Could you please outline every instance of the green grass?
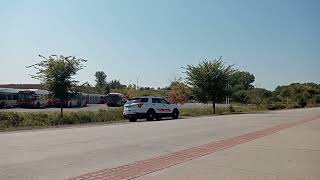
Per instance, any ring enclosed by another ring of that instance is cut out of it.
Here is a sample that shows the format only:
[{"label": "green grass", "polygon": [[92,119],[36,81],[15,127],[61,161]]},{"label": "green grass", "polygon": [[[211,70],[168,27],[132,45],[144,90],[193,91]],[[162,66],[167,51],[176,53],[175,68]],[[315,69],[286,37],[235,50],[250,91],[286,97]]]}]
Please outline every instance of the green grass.
[{"label": "green grass", "polygon": [[[266,108],[253,106],[251,105],[235,105],[237,106],[227,107],[217,107],[216,110],[216,115],[230,114],[241,113],[245,113],[261,111],[266,110]],[[205,116],[209,115],[213,115],[213,108],[211,107],[203,107],[201,108],[188,108],[180,109],[180,114],[181,116],[190,117]]]},{"label": "green grass", "polygon": [[[56,127],[64,125],[76,124],[93,123],[98,123],[103,122],[107,123],[118,122],[123,121],[122,108],[117,108],[113,109],[94,111],[88,111],[68,112],[64,112],[64,116],[61,118],[59,112],[0,112],[0,130],[16,129],[35,128],[41,128]],[[186,117],[191,117],[209,115],[213,114],[213,109],[209,107],[207,108],[192,108],[180,109],[180,115]],[[217,114],[225,114],[236,111],[229,108],[217,108],[216,111]]]},{"label": "green grass", "polygon": [[52,127],[64,125],[74,124],[93,123],[104,122],[108,122],[108,123],[121,121],[123,120],[122,111],[121,107],[116,109],[108,110],[90,111],[68,112],[64,112],[63,118],[60,117],[60,113],[56,112],[41,112],[37,113],[31,112],[33,113],[27,112],[0,112],[0,129],[24,128]]},{"label": "green grass", "polygon": [[180,116],[188,117],[192,117],[201,116],[212,115],[213,113],[213,109],[211,108],[205,107],[203,108],[184,108],[180,109]]},{"label": "green grass", "polygon": [[[74,124],[97,123],[109,123],[120,122],[124,121],[122,113],[122,108],[114,108],[116,109],[111,109],[95,111],[86,111],[68,112],[64,112],[63,118],[60,118],[60,112],[0,112],[0,130],[22,129],[37,128],[59,127],[60,126]],[[286,108],[286,107],[280,104],[276,104],[268,107],[264,106],[260,106],[238,104],[234,104],[234,106],[225,108],[217,107],[216,110],[216,115],[228,114],[257,112],[257,111],[281,109]],[[180,116],[187,117],[192,117],[213,115],[213,111],[212,107],[198,107],[196,108],[184,108],[180,109]]]}]

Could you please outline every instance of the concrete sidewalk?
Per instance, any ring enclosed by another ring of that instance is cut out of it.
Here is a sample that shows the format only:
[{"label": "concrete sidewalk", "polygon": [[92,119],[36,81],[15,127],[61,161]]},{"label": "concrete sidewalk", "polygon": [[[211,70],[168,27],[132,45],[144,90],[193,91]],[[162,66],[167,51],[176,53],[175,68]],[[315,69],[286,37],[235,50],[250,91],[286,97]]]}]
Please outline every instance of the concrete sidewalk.
[{"label": "concrete sidewalk", "polygon": [[211,180],[215,179],[220,180],[320,180],[320,119],[305,123],[253,141],[249,142],[209,155],[190,161],[156,172],[137,178],[139,180],[174,180],[178,179],[189,180]]}]

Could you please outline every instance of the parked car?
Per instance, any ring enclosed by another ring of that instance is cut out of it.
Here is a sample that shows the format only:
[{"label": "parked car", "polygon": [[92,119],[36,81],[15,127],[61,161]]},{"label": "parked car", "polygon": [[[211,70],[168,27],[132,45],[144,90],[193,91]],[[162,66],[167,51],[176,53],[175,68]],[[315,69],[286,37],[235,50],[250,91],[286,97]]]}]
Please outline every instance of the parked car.
[{"label": "parked car", "polygon": [[144,97],[140,97],[129,99],[126,104],[125,102],[123,114],[126,119],[129,119],[130,122],[134,122],[138,119],[142,119],[146,118],[148,121],[155,120],[153,119],[159,120],[163,117],[171,117],[174,119],[178,119],[179,115],[179,112],[178,107],[176,104],[172,104],[163,98],[159,97],[150,96],[146,96]]},{"label": "parked car", "polygon": [[126,99],[123,94],[117,93],[109,93],[105,98],[106,104],[111,107],[118,107],[122,106],[126,103]]},{"label": "parked car", "polygon": [[[83,107],[87,106],[88,94],[80,93],[77,94],[71,98],[67,100],[64,100],[62,104],[64,108],[65,107],[69,108],[76,107]],[[61,105],[60,100],[58,99],[51,99],[50,104],[50,106],[60,107]]]}]

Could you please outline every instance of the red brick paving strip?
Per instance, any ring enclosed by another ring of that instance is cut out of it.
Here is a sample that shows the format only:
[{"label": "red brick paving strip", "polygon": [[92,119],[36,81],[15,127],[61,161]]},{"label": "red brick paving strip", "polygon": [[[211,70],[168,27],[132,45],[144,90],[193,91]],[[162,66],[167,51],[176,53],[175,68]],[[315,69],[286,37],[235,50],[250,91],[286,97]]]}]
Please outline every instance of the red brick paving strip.
[{"label": "red brick paving strip", "polygon": [[131,179],[135,178],[157,171],[197,158],[225,149],[247,142],[269,135],[294,126],[314,120],[318,119],[319,116],[311,118],[301,120],[289,123],[282,124],[265,129],[256,131],[216,142],[213,142],[195,147],[160,156],[149,159],[144,160],[135,162],[125,165],[110,169],[106,169],[82,175],[78,177],[71,178],[68,180],[110,180]]}]

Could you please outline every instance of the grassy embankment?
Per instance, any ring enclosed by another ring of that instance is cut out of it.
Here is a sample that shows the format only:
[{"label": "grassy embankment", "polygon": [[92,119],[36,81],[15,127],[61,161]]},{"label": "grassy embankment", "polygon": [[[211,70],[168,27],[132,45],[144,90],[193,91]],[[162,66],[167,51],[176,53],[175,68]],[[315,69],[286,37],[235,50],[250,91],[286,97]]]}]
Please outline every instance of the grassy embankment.
[{"label": "grassy embankment", "polygon": [[[122,114],[122,108],[94,111],[65,112],[63,118],[60,118],[60,112],[0,112],[0,130],[24,129],[35,128],[40,128],[57,127],[65,125],[75,124],[98,123],[112,123],[124,121]],[[261,111],[268,109],[264,106],[259,107],[251,105],[236,105],[232,107],[222,108],[223,107],[216,108],[216,115],[228,114],[245,113]],[[180,116],[185,117],[192,117],[212,115],[214,110],[210,107],[198,107],[196,108],[186,108],[180,109]],[[270,110],[286,108],[283,106],[269,107],[269,111]]]}]

